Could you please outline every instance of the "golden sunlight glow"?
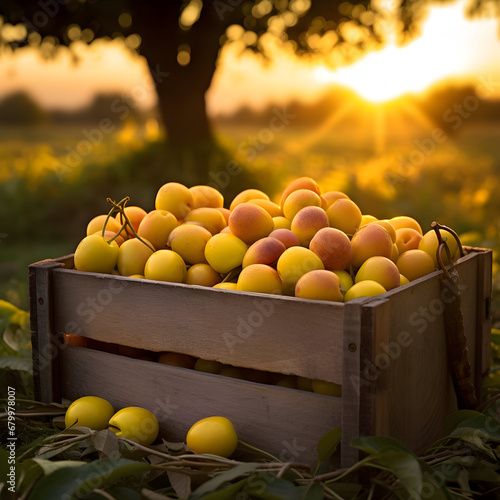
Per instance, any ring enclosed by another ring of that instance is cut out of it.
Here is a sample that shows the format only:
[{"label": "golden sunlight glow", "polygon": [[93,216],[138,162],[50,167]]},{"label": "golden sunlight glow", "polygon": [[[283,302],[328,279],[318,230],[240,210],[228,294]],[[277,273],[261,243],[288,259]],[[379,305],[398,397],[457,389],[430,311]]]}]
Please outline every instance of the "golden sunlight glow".
[{"label": "golden sunlight glow", "polygon": [[[465,17],[463,1],[449,6],[433,7],[422,27],[422,36],[404,46],[398,46],[391,42],[381,50],[369,53],[356,63],[350,66],[334,70],[321,66],[315,70],[315,78],[325,83],[337,83],[351,88],[362,97],[372,102],[380,102],[387,101],[408,93],[421,92],[438,81],[450,77],[463,77],[477,63],[479,43],[474,43],[479,36],[475,24]],[[498,23],[493,18],[491,23]]]}]

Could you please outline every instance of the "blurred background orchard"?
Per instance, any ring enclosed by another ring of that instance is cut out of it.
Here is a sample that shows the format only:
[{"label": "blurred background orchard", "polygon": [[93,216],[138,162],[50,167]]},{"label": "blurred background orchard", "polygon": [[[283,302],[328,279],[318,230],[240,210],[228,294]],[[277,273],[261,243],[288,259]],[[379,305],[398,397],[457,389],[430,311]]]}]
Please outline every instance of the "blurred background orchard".
[{"label": "blurred background orchard", "polygon": [[223,192],[227,206],[237,192],[254,186],[276,198],[290,179],[307,174],[319,182],[323,190],[344,190],[365,213],[381,218],[407,214],[417,219],[426,231],[434,219],[457,230],[465,244],[495,249],[495,315],[498,324],[500,197],[500,12],[497,2],[485,0],[436,1],[416,0],[380,0],[353,2],[310,0],[170,0],[165,2],[104,0],[3,0],[0,5],[0,297],[28,309],[27,268],[30,263],[71,253],[85,233],[88,220],[110,209],[106,197],[118,200],[130,195],[130,204],[153,210],[156,192],[163,183],[174,180],[188,185],[209,184]]}]

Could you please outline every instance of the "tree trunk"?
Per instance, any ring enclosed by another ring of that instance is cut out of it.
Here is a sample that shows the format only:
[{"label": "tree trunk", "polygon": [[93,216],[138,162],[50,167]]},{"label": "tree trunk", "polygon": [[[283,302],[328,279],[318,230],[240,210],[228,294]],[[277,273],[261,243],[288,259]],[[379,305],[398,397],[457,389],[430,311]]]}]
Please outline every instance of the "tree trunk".
[{"label": "tree trunk", "polygon": [[[187,183],[203,183],[208,182],[210,170],[219,169],[214,164],[221,161],[221,151],[214,138],[206,110],[205,94],[210,86],[215,69],[220,47],[219,40],[225,28],[221,23],[213,23],[211,9],[203,7],[199,20],[187,31],[180,30],[178,23],[181,2],[170,1],[157,4],[156,11],[148,10],[138,7],[137,13],[132,13],[132,17],[142,37],[141,52],[147,59],[157,91],[159,111],[167,132],[167,140],[168,156],[177,169],[181,169],[180,176]],[[189,46],[191,58],[189,64],[185,66],[178,65],[177,56],[181,45]],[[157,22],[158,18],[164,19],[164,24]]]}]

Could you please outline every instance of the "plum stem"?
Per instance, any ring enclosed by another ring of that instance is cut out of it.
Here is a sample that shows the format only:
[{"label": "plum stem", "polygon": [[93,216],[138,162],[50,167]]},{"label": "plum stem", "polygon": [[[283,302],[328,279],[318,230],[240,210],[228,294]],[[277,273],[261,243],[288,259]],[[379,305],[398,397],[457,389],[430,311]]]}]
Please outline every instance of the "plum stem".
[{"label": "plum stem", "polygon": [[108,218],[113,211],[119,212],[123,218],[124,222],[120,230],[111,241],[115,239],[117,235],[121,233],[122,230],[128,227],[132,232],[135,237],[155,253],[156,249],[139,236],[135,230],[129,218],[126,214],[124,209],[126,204],[130,199],[129,197],[126,197],[118,203],[114,202],[111,198],[107,198],[107,201],[113,205],[113,206],[108,215]]}]

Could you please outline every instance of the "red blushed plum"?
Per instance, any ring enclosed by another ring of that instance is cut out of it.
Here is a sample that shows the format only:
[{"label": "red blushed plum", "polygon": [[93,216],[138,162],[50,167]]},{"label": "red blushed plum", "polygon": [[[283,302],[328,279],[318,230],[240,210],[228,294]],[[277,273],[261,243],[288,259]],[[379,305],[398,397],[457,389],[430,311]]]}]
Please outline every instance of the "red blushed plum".
[{"label": "red blushed plum", "polygon": [[244,268],[252,264],[261,264],[274,265],[282,253],[286,250],[286,246],[278,239],[271,237],[264,237],[252,244],[248,249],[243,259],[242,266]]},{"label": "red blushed plum", "polygon": [[165,210],[173,214],[178,220],[182,220],[192,208],[193,200],[193,196],[190,190],[182,184],[175,182],[168,182],[161,187],[158,191],[155,200],[155,210]]},{"label": "red blushed plum", "polygon": [[296,179],[289,183],[283,192],[279,204],[282,208],[287,198],[291,193],[300,189],[306,189],[314,192],[318,195],[321,194],[319,186],[315,180],[309,177],[301,177]]},{"label": "red blushed plum", "polygon": [[[135,231],[137,232],[140,224],[142,220],[148,213],[142,208],[138,206],[128,206],[124,208],[125,215],[126,215]],[[125,221],[125,220],[122,214],[118,213],[115,217],[121,227]],[[127,232],[128,231],[132,237],[132,234],[130,228],[127,228]]]},{"label": "red blushed plum", "polygon": [[239,238],[247,244],[250,245],[259,239],[268,236],[270,232],[274,229],[274,223],[272,217],[266,210],[259,206],[252,203],[245,202],[237,205],[230,213],[228,225],[231,233]]},{"label": "red blushed plum", "polygon": [[275,203],[269,200],[262,199],[258,198],[259,199],[253,199],[248,201],[248,203],[252,203],[257,205],[265,209],[273,218],[276,217],[282,216],[282,211],[280,207]]},{"label": "red blushed plum", "polygon": [[366,280],[372,280],[381,284],[387,291],[400,286],[400,271],[394,262],[386,257],[378,256],[373,256],[366,260],[359,269],[355,277],[355,283]]},{"label": "red blushed plum", "polygon": [[171,212],[164,210],[152,210],[144,217],[140,224],[137,232],[140,237],[147,240],[158,250],[166,247],[168,238],[170,234],[178,225],[178,220]]},{"label": "red blushed plum", "polygon": [[362,214],[360,208],[351,200],[342,198],[337,200],[328,208],[326,212],[328,216],[330,226],[344,231],[348,235],[353,235],[360,225],[362,218]]},{"label": "red blushed plum", "polygon": [[192,204],[192,209],[204,207],[219,208],[223,207],[224,199],[222,194],[216,189],[210,186],[206,185],[196,185],[189,188],[193,199]]},{"label": "red blushed plum", "polygon": [[299,246],[293,246],[284,251],[278,260],[277,265],[277,270],[283,283],[283,290],[285,294],[294,294],[295,285],[302,276],[308,272],[320,269],[324,269],[324,265],[319,257],[309,249]]},{"label": "red blushed plum", "polygon": [[250,202],[248,201],[252,200],[259,199],[269,200],[269,196],[265,193],[259,190],[251,188],[252,189],[247,189],[237,194],[232,201],[229,208],[232,212],[236,206],[242,203]]},{"label": "red blushed plum", "polygon": [[302,209],[308,206],[323,207],[323,200],[316,192],[306,189],[299,189],[292,192],[286,199],[282,206],[283,214],[288,220],[292,221],[296,214]]},{"label": "red blushed plum", "polygon": [[417,249],[421,240],[422,240],[422,236],[416,229],[410,228],[401,228],[396,230],[396,240],[395,242],[398,249],[400,255],[408,250],[413,249]]},{"label": "red blushed plum", "polygon": [[352,252],[352,258],[351,262],[354,267],[358,268],[370,257],[378,255],[386,257],[390,259],[392,255],[393,247],[391,236],[384,227],[376,224],[369,224],[360,228],[353,236],[351,240]]},{"label": "red blushed plum", "polygon": [[275,294],[281,294],[282,290],[282,283],[277,271],[273,268],[264,264],[253,264],[244,268],[241,272],[238,278],[236,289],[240,291]]},{"label": "red blushed plum", "polygon": [[185,222],[199,222],[213,235],[218,233],[227,226],[226,220],[221,212],[217,208],[205,207],[200,207],[189,212],[184,219]]},{"label": "red blushed plum", "polygon": [[295,289],[295,297],[319,300],[325,300],[339,302],[343,302],[343,295],[340,288],[340,281],[338,276],[331,271],[325,270],[313,270],[303,275],[297,282]]},{"label": "red blushed plum", "polygon": [[397,216],[388,220],[391,225],[397,230],[403,228],[411,228],[417,230],[421,234],[423,234],[422,228],[418,222],[414,218],[407,216]]},{"label": "red blushed plum", "polygon": [[329,224],[327,214],[322,208],[314,206],[307,206],[309,207],[302,208],[294,217],[291,224],[291,231],[296,234],[302,246],[307,247],[314,236],[320,229],[327,228]]},{"label": "red blushed plum", "polygon": [[269,234],[269,238],[270,237],[280,240],[285,246],[287,248],[294,246],[300,246],[300,242],[296,234],[289,229],[284,228],[280,228],[276,229]]},{"label": "red blushed plum", "polygon": [[320,257],[326,269],[333,270],[344,270],[349,266],[352,256],[352,248],[350,240],[344,232],[338,229],[328,227],[319,230],[314,236],[311,241],[309,247],[314,253]]},{"label": "red blushed plum", "polygon": [[419,249],[413,249],[407,251],[401,255],[396,263],[400,273],[410,281],[411,281],[424,276],[434,271],[435,267],[434,261],[430,255],[424,251]]},{"label": "red blushed plum", "polygon": [[333,204],[333,203],[339,199],[349,199],[348,195],[342,192],[338,191],[329,191],[321,195],[324,200],[325,200],[326,204],[326,208],[327,208]]}]

